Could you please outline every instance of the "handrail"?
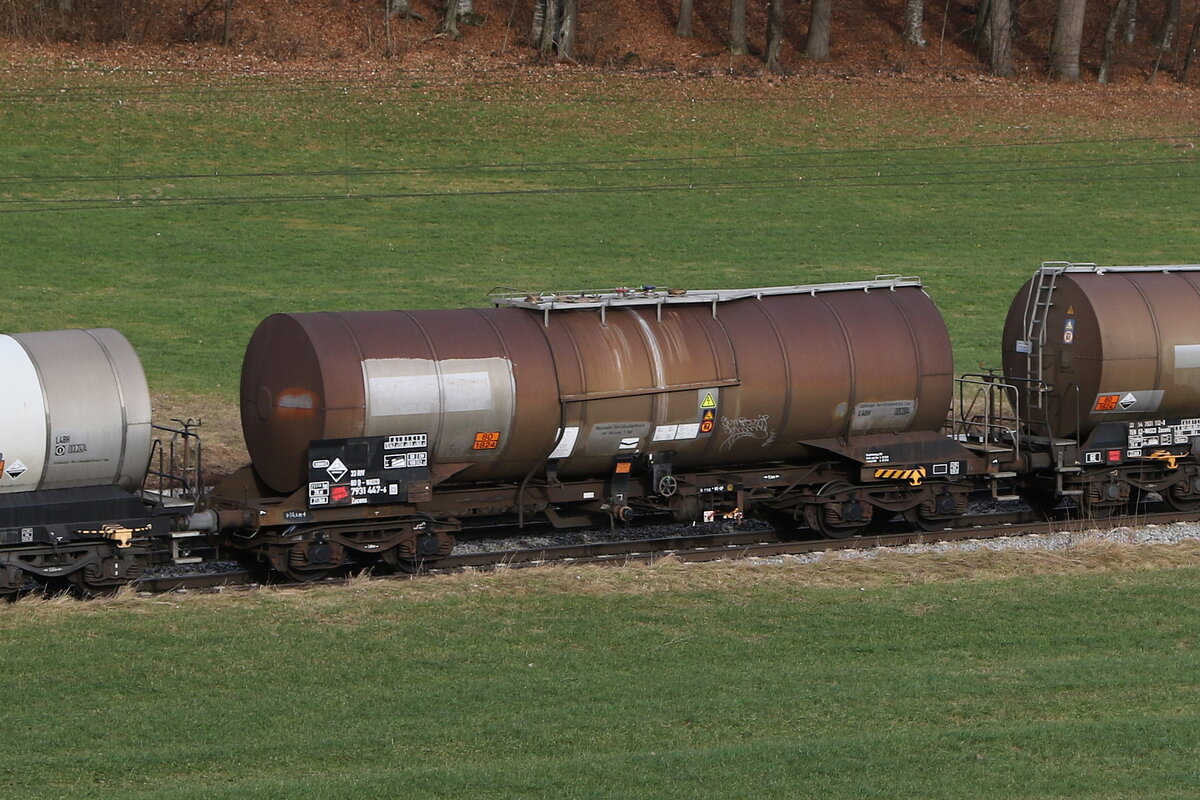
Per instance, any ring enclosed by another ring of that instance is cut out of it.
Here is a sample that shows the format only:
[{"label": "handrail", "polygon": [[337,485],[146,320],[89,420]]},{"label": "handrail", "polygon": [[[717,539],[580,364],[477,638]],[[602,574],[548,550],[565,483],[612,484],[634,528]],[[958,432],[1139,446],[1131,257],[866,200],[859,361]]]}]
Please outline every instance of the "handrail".
[{"label": "handrail", "polygon": [[[969,373],[961,376],[956,380],[958,388],[957,418],[952,421],[951,433],[956,440],[967,441],[973,438],[984,444],[990,443],[1011,446],[1018,454],[1021,449],[1020,390],[1016,385],[1004,381],[1001,376],[993,374]],[[974,394],[968,403],[967,394],[974,386]],[[983,403],[982,414],[979,409],[979,403]]]},{"label": "handrail", "polygon": [[143,484],[143,490],[157,494],[161,499],[168,496],[184,499],[197,499],[203,490],[203,467],[201,438],[195,430],[201,426],[201,420],[190,419],[171,419],[181,426],[176,428],[155,424],[151,426],[153,430],[168,435],[164,445],[164,437],[153,438],[149,465]]}]

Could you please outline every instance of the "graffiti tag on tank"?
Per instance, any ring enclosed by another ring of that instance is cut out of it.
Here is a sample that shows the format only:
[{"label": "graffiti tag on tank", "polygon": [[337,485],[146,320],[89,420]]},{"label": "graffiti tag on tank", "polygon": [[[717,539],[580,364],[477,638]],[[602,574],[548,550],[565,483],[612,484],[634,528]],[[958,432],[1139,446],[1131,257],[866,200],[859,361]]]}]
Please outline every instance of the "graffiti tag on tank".
[{"label": "graffiti tag on tank", "polygon": [[721,417],[722,432],[726,438],[721,445],[721,450],[728,450],[737,442],[748,439],[761,441],[761,446],[766,447],[774,442],[776,433],[770,426],[770,415],[764,414],[753,418],[741,417],[734,418],[728,417]]}]

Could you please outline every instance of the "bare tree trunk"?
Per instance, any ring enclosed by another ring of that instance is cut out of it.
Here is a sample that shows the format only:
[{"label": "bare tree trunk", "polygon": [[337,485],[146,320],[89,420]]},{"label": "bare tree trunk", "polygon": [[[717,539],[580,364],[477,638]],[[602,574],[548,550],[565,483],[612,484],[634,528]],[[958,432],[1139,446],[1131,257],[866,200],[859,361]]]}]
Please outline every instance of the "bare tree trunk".
[{"label": "bare tree trunk", "polygon": [[530,41],[543,57],[547,57],[557,52],[559,60],[573,60],[573,51],[577,27],[577,0],[535,0]]},{"label": "bare tree trunk", "polygon": [[1173,51],[1181,17],[1181,0],[1167,0],[1163,21],[1159,31],[1157,45],[1160,53],[1168,53]]},{"label": "bare tree trunk", "polygon": [[767,48],[765,62],[766,67],[771,70],[777,72],[781,70],[779,59],[782,44],[785,15],[784,0],[768,0]]},{"label": "bare tree trunk", "polygon": [[405,19],[414,19],[419,21],[424,19],[424,16],[412,10],[410,6],[409,0],[385,0],[385,5],[388,17],[398,16]]},{"label": "bare tree trunk", "polygon": [[1012,11],[1011,0],[990,0],[986,27],[987,35],[990,73],[1002,77],[1009,77],[1015,73],[1012,43]]},{"label": "bare tree trunk", "polygon": [[461,35],[457,27],[457,22],[459,11],[459,5],[458,0],[444,0],[444,6],[442,19],[437,29],[438,33],[444,34],[455,40],[459,39]]},{"label": "bare tree trunk", "polygon": [[1138,8],[1139,0],[1129,0],[1124,40],[1127,45],[1133,45],[1136,33]]},{"label": "bare tree trunk", "polygon": [[541,41],[544,33],[545,25],[546,4],[548,0],[534,0],[534,8],[533,12],[530,36],[530,44],[534,47],[540,48]]},{"label": "bare tree trunk", "polygon": [[746,26],[746,0],[730,0],[730,52],[734,55],[745,55],[747,51]]},{"label": "bare tree trunk", "polygon": [[1022,36],[1021,15],[1021,6],[1027,0],[1010,0],[1010,10],[1012,42],[1020,41]]},{"label": "bare tree trunk", "polygon": [[539,51],[542,56],[548,57],[553,51],[558,30],[559,20],[559,4],[562,0],[538,0],[544,7],[544,23],[539,44]]},{"label": "bare tree trunk", "polygon": [[1181,0],[1168,0],[1162,25],[1160,29],[1157,44],[1157,53],[1156,60],[1148,81],[1152,83],[1155,79],[1165,56],[1172,52],[1181,12]]},{"label": "bare tree trunk", "polygon": [[1111,11],[1103,40],[1102,55],[1098,78],[1098,83],[1107,84],[1111,81],[1112,66],[1120,24],[1126,12],[1129,0],[1116,0]]},{"label": "bare tree trunk", "polygon": [[812,4],[809,28],[806,44],[805,56],[815,60],[828,60],[830,53],[830,39],[832,0],[812,0]]},{"label": "bare tree trunk", "polygon": [[692,26],[693,10],[693,0],[680,0],[680,11],[675,31],[676,35],[683,37],[691,37],[693,34]]},{"label": "bare tree trunk", "polygon": [[385,45],[385,58],[391,58],[394,54],[394,49],[391,22],[392,15],[389,2],[384,2],[384,9]]},{"label": "bare tree trunk", "polygon": [[985,54],[991,63],[992,50],[990,30],[991,6],[990,0],[979,0],[976,7],[976,18],[974,28],[974,39],[980,53]]},{"label": "bare tree trunk", "polygon": [[563,5],[560,26],[560,34],[558,46],[558,54],[559,60],[574,60],[574,43],[576,35],[578,13],[577,0],[562,0]]},{"label": "bare tree trunk", "polygon": [[1191,32],[1180,79],[1181,82],[1186,82],[1193,62],[1193,58],[1200,43],[1198,36],[1200,33],[1200,13],[1199,11],[1196,18],[1193,23]]},{"label": "bare tree trunk", "polygon": [[234,0],[225,0],[224,9],[223,29],[222,38],[222,46],[227,47],[231,44],[231,18]]},{"label": "bare tree trunk", "polygon": [[908,44],[923,48],[927,43],[923,36],[924,0],[907,0],[905,8],[903,40]]},{"label": "bare tree trunk", "polygon": [[1059,0],[1057,16],[1050,49],[1050,75],[1060,81],[1075,82],[1080,79],[1080,53],[1084,18],[1086,7],[1086,0]]}]

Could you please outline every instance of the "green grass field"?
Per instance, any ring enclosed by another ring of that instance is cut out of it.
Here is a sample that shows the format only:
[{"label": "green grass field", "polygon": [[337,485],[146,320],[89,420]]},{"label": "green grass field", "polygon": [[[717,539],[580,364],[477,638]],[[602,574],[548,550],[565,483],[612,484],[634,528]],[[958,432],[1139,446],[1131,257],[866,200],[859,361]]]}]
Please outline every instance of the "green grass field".
[{"label": "green grass field", "polygon": [[[1143,108],[1139,90],[1051,90],[1041,85],[778,84],[583,77],[451,85],[411,74],[372,84],[79,69],[65,72],[18,70],[0,79],[0,331],[114,325],[139,347],[153,388],[179,404],[233,404],[243,345],[259,319],[273,311],[482,305],[491,287],[588,288],[649,283],[699,288],[807,283],[920,274],[949,320],[960,370],[996,365],[1002,313],[1019,285],[1043,259],[1149,264],[1200,262],[1195,95],[1161,93]],[[243,798],[684,798],[1191,798],[1200,784],[1196,670],[1198,554],[1187,547],[1121,556],[1158,569],[1118,570],[1112,552],[1070,553],[1047,568],[1039,556],[949,557],[830,568],[682,567],[564,570],[330,590],[0,605],[0,695],[5,698],[0,780],[2,797]]]},{"label": "green grass field", "polygon": [[35,72],[0,95],[0,236],[8,285],[0,306],[0,328],[8,331],[111,324],[126,332],[142,352],[154,389],[233,399],[243,345],[261,317],[282,310],[483,305],[492,286],[562,290],[648,283],[706,288],[854,280],[885,273],[920,274],[948,317],[961,370],[996,364],[1000,321],[1012,293],[1043,259],[1116,263],[1189,263],[1199,260],[1197,126],[1187,97],[1176,97],[1177,113],[1137,110],[1137,92],[1111,95],[1120,111],[1097,121],[1094,103],[1047,99],[1045,86],[853,87],[584,78],[456,86],[404,77],[385,85],[342,85],[335,81],[225,80],[79,70],[65,75]]},{"label": "green grass field", "polygon": [[6,797],[249,798],[632,798],[1188,798],[1196,795],[1200,730],[1196,680],[1198,551],[1193,545],[1154,549],[1159,568],[1104,572],[1106,566],[1136,566],[1149,550],[1080,549],[1060,557],[1018,554],[894,557],[878,562],[783,567],[721,565],[554,569],[498,576],[470,575],[404,585],[361,582],[342,588],[71,603],[33,601],[0,608],[6,733],[0,745],[0,792]]}]

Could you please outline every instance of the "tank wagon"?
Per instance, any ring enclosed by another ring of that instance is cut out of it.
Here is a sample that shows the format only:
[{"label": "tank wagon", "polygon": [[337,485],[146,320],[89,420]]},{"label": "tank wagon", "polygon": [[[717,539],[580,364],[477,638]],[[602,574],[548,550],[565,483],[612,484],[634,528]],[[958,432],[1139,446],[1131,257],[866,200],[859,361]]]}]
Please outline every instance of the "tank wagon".
[{"label": "tank wagon", "polygon": [[968,497],[1020,498],[1047,509],[1068,500],[1081,515],[1104,516],[1157,497],[1178,510],[1200,507],[1200,265],[1102,268],[1093,264],[1045,263],[1016,295],[1004,323],[1002,372],[953,377],[951,345],[944,321],[918,279],[890,275],[864,282],[694,292],[653,288],[547,294],[497,292],[486,309],[279,314],[264,319],[248,343],[241,379],[242,426],[252,462],[201,497],[198,440],[189,423],[177,432],[151,425],[149,392],[138,357],[124,336],[109,328],[0,335],[0,577],[0,595],[17,592],[30,581],[66,578],[91,591],[126,583],[151,563],[190,560],[183,551],[202,534],[297,580],[313,580],[342,565],[383,563],[406,569],[450,554],[458,537],[513,522],[565,528],[659,515],[700,524],[753,514],[845,538],[902,515],[919,528],[945,528],[966,512]]},{"label": "tank wagon", "polygon": [[1018,292],[1007,315],[1003,336],[1003,385],[990,385],[994,408],[1007,407],[1002,423],[991,420],[991,457],[1007,460],[1022,497],[1049,505],[1066,496],[1083,511],[1100,516],[1122,510],[1152,491],[1177,510],[1194,510],[1200,507],[1200,265],[1105,267],[1061,262],[1044,264]]},{"label": "tank wagon", "polygon": [[804,522],[831,536],[853,535],[876,519],[904,513],[921,522],[938,525],[964,512],[971,477],[988,471],[990,462],[942,433],[953,393],[952,353],[945,322],[917,279],[889,276],[863,282],[719,291],[631,290],[545,294],[495,293],[488,309],[278,314],[263,320],[248,344],[241,379],[242,425],[252,463],[216,488],[212,499],[233,546],[255,553],[292,578],[310,579],[347,560],[406,565],[448,554],[458,533],[500,517],[567,527],[662,513],[681,521],[715,521],[748,511]]},{"label": "tank wagon", "polygon": [[[92,589],[118,585],[136,577],[158,550],[170,551],[178,519],[186,518],[192,510],[190,500],[175,498],[168,503],[166,490],[153,498],[142,490],[156,446],[149,391],[139,358],[125,337],[113,329],[88,329],[0,335],[0,375],[4,376],[4,391],[0,393],[0,595],[16,592],[32,580],[65,578]],[[172,479],[156,468],[162,490]]]}]

